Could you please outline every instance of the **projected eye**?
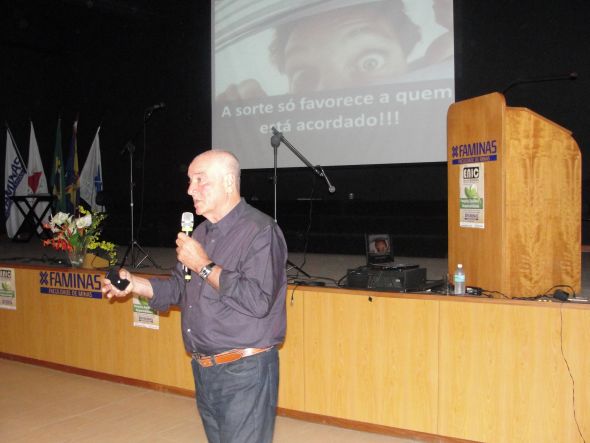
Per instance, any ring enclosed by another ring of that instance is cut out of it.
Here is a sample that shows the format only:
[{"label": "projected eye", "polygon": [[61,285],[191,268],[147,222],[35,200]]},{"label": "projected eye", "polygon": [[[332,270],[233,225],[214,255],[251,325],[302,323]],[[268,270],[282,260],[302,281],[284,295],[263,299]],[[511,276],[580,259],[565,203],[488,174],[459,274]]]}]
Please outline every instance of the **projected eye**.
[{"label": "projected eye", "polygon": [[358,72],[365,73],[370,73],[379,70],[384,67],[386,61],[385,57],[382,53],[378,52],[369,52],[358,58],[356,62],[356,68]]}]

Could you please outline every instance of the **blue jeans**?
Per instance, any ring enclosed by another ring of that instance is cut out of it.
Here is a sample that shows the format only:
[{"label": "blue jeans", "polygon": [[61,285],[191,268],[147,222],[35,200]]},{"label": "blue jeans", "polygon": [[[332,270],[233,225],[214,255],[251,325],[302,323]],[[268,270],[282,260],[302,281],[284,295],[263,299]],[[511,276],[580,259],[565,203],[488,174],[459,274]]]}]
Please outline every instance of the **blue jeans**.
[{"label": "blue jeans", "polygon": [[273,349],[229,363],[203,368],[193,359],[192,366],[196,391],[196,401],[209,443],[272,443],[276,411],[278,392],[279,371],[278,350]]}]

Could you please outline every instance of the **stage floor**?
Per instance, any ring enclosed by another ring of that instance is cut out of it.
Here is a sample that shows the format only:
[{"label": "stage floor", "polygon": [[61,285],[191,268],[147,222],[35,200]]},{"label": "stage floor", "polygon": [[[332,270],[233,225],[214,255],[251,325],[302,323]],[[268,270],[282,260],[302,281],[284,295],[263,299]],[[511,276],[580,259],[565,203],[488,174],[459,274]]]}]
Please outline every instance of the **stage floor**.
[{"label": "stage floor", "polygon": [[[288,274],[290,282],[311,280],[323,282],[327,286],[337,286],[345,277],[348,271],[364,265],[366,261],[365,255],[308,254],[296,253],[290,253]],[[43,247],[41,241],[37,238],[33,238],[28,242],[24,243],[14,242],[0,235],[0,262],[7,264],[11,263],[38,266],[69,266],[66,253],[47,247]],[[126,262],[126,267],[137,272],[149,274],[168,274],[176,263],[175,247],[166,248],[156,247],[142,247],[135,249],[134,260],[129,253]],[[445,277],[447,270],[447,258],[411,257],[396,257],[395,265],[417,265],[427,269],[427,280],[439,280]],[[582,252],[582,290],[578,297],[590,299],[590,252]],[[127,251],[127,247],[119,246],[118,251],[119,262]],[[308,274],[310,278],[302,274],[300,270]]]}]

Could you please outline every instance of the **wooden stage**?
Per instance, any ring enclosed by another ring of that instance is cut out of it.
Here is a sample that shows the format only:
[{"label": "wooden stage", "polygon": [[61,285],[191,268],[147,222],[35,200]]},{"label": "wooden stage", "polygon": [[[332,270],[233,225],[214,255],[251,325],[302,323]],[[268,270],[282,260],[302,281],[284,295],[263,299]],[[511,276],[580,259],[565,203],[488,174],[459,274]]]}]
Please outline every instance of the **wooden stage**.
[{"label": "wooden stage", "polygon": [[[590,358],[590,306],[586,303],[566,303],[445,296],[297,286],[290,285],[287,295],[288,332],[281,353],[279,413],[293,417],[426,441],[544,442],[589,440],[590,432]],[[159,330],[133,326],[132,300],[111,302],[97,297],[55,295],[46,286],[92,291],[102,271],[75,270],[49,262],[10,263],[5,255],[0,266],[16,270],[16,310],[0,309],[0,357],[17,359],[77,373],[191,395],[194,390],[188,355],[184,351],[179,327],[180,315],[176,309],[159,316]],[[164,267],[164,257],[155,257]],[[25,253],[26,245],[16,247]]]}]

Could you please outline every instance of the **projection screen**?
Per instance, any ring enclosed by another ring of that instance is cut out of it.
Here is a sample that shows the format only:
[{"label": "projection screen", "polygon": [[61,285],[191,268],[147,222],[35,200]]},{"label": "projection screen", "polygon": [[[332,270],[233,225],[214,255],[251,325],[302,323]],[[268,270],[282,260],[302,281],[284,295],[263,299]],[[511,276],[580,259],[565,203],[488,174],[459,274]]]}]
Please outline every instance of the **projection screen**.
[{"label": "projection screen", "polygon": [[[235,152],[245,169],[273,167],[273,151],[270,142],[273,126],[313,164],[325,166],[432,162],[446,160],[446,115],[448,107],[454,100],[453,0],[215,0],[212,9],[212,147]],[[300,160],[283,145],[278,150],[278,165],[284,167],[303,166]]]}]

